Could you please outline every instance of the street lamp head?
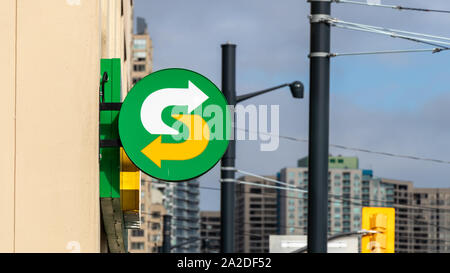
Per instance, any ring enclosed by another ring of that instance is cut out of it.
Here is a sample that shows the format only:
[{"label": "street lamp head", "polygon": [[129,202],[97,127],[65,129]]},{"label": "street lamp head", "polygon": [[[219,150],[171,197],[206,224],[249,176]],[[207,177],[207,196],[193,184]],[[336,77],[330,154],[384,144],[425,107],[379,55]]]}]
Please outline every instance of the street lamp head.
[{"label": "street lamp head", "polygon": [[300,98],[300,99],[304,98],[304,87],[301,81],[296,81],[290,84],[289,85],[292,95],[295,98]]}]

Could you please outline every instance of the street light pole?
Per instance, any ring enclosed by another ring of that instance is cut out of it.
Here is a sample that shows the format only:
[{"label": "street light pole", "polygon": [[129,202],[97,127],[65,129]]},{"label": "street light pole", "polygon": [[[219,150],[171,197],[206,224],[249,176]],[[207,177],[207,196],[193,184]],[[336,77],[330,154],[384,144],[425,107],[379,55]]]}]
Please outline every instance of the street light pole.
[{"label": "street light pole", "polygon": [[[235,235],[234,231],[235,225],[235,161],[236,152],[235,131],[232,127],[232,136],[229,142],[228,148],[221,160],[221,249],[221,253],[233,253],[235,244]],[[239,96],[236,95],[236,45],[227,43],[222,45],[222,91],[229,105],[234,107],[238,103],[251,98],[285,87],[289,87],[293,98],[303,98],[304,92],[304,85],[299,81],[295,81],[259,91],[254,92]],[[232,115],[235,116],[234,110]]]},{"label": "street light pole", "polygon": [[308,253],[327,253],[328,212],[328,177],[329,135],[329,94],[330,60],[329,56],[330,50],[330,26],[325,19],[331,15],[331,1],[317,0],[308,0],[311,4],[311,11],[310,70],[310,94],[309,143],[308,174],[309,178],[308,193]]},{"label": "street light pole", "polygon": [[[234,181],[235,177],[235,173],[233,169],[235,165],[235,157],[236,149],[234,137],[229,140],[229,145],[227,150],[221,160],[221,242],[221,253],[234,253],[235,237],[234,231],[235,219],[235,185]],[[222,45],[222,91],[229,105],[235,106],[236,102],[236,45],[227,43],[227,44]],[[232,128],[233,135],[235,132],[234,128]]]}]

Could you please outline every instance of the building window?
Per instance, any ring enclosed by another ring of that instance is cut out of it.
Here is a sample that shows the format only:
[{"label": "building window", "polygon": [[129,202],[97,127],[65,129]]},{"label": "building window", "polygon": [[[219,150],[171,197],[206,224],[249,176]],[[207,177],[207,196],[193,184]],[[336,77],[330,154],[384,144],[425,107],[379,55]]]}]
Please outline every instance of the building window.
[{"label": "building window", "polygon": [[335,187],[334,190],[334,194],[339,195],[341,194],[341,189],[337,187]]},{"label": "building window", "polygon": [[141,72],[146,70],[146,65],[142,64],[138,65],[134,65],[133,69],[135,70],[133,71]]},{"label": "building window", "polygon": [[134,243],[134,241],[131,245],[131,248],[135,250],[144,250],[145,247],[143,242]]},{"label": "building window", "polygon": [[152,238],[153,243],[154,242],[158,242],[160,239],[160,235],[153,235]]},{"label": "building window", "polygon": [[144,230],[139,229],[136,229],[132,230],[132,236],[135,237],[143,237],[144,235]]},{"label": "building window", "polygon": [[147,41],[144,39],[138,39],[134,40],[134,49],[146,49]]},{"label": "building window", "polygon": [[153,212],[152,215],[153,218],[161,218],[161,216],[160,212]]},{"label": "building window", "polygon": [[145,52],[134,52],[134,55],[133,56],[135,61],[145,61],[147,57],[147,53]]}]

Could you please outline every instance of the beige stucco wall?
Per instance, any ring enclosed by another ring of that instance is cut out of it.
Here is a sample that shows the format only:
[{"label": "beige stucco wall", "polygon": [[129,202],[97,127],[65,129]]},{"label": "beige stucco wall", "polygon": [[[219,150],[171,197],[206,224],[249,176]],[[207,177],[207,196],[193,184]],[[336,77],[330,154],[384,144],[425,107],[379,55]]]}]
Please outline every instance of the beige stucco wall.
[{"label": "beige stucco wall", "polygon": [[100,0],[102,9],[101,10],[102,18],[101,22],[102,38],[102,58],[121,58],[122,74],[122,98],[123,100],[131,87],[131,68],[132,50],[133,16],[133,7],[130,0],[125,1],[119,0]]},{"label": "beige stucco wall", "polygon": [[[96,0],[85,1],[61,0],[3,0],[0,5],[0,35],[6,37],[0,45],[1,58],[0,69],[2,88],[2,99],[0,103],[0,121],[3,131],[0,138],[2,144],[0,180],[2,190],[0,194],[2,224],[0,228],[0,252],[69,252],[78,248],[83,252],[98,252],[100,247],[99,185],[98,144],[98,99],[100,44],[100,2]],[[15,30],[14,21],[17,21],[17,36]]]},{"label": "beige stucco wall", "polygon": [[0,129],[1,127],[0,141],[2,148],[0,154],[0,214],[1,218],[0,231],[0,252],[12,252],[14,249],[14,160],[15,138],[15,124],[14,120],[15,110],[15,1],[0,1],[0,33],[2,37],[2,41],[0,44],[0,91],[1,96],[0,103]]},{"label": "beige stucco wall", "polygon": [[[132,17],[133,12],[132,1],[112,0],[1,0],[0,5],[0,34],[3,39],[0,45],[0,84],[1,88],[0,117],[2,151],[0,155],[0,252],[99,252],[101,248],[101,221],[100,217],[98,144],[100,58],[122,58],[123,79],[123,92],[128,91],[130,69]],[[125,52],[129,53],[125,61]]]}]

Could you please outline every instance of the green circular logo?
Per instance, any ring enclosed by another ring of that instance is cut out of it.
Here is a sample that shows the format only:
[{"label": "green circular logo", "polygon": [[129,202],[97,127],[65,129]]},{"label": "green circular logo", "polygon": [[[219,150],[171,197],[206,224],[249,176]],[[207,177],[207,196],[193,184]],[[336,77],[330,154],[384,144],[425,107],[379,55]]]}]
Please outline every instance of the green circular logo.
[{"label": "green circular logo", "polygon": [[227,149],[231,132],[230,114],[226,100],[221,91],[207,78],[195,72],[184,69],[173,68],[158,71],[151,74],[141,80],[131,89],[122,105],[119,117],[119,134],[124,150],[133,163],[144,172],[155,178],[168,181],[183,181],[195,178],[210,170],[221,158]]}]

